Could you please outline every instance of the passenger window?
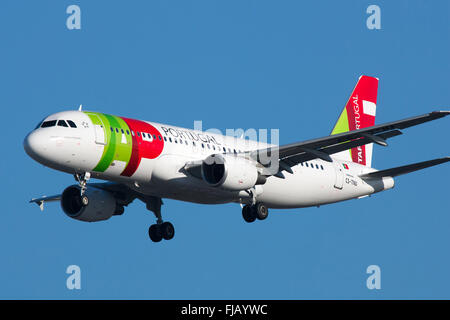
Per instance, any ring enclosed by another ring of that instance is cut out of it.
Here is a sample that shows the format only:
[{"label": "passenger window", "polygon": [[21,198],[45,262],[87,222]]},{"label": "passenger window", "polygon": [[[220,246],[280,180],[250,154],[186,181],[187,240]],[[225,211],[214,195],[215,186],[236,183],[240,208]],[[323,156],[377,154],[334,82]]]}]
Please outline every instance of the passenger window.
[{"label": "passenger window", "polygon": [[122,129],[121,128],[121,133],[124,134],[124,130]]},{"label": "passenger window", "polygon": [[137,135],[139,138],[140,136],[140,132],[138,130]]},{"label": "passenger window", "polygon": [[318,164],[314,165],[316,166],[316,169],[320,169],[319,168]]},{"label": "passenger window", "polygon": [[319,166],[321,167],[321,170],[325,170],[324,169],[323,165]]},{"label": "passenger window", "polygon": [[118,128],[115,128],[116,133],[120,133],[119,132]]},{"label": "passenger window", "polygon": [[162,140],[161,136],[158,136],[159,140],[161,141]]},{"label": "passenger window", "polygon": [[306,167],[310,167],[309,166],[307,162],[305,163]]},{"label": "passenger window", "polygon": [[126,130],[127,135],[129,135],[130,134],[129,130]]},{"label": "passenger window", "polygon": [[223,147],[223,150],[226,154],[226,151],[225,147]]},{"label": "passenger window", "polygon": [[67,122],[71,128],[77,128],[76,124],[71,120],[67,120]]},{"label": "passenger window", "polygon": [[44,121],[41,126],[41,128],[52,127],[56,125],[57,121],[56,120],[53,120],[49,121]]},{"label": "passenger window", "polygon": [[167,141],[167,138],[165,137],[164,136],[164,141],[168,142]]},{"label": "passenger window", "polygon": [[142,135],[143,138],[146,138],[146,133],[143,132]]},{"label": "passenger window", "polygon": [[172,142],[172,140],[170,136],[169,138],[169,142]]}]

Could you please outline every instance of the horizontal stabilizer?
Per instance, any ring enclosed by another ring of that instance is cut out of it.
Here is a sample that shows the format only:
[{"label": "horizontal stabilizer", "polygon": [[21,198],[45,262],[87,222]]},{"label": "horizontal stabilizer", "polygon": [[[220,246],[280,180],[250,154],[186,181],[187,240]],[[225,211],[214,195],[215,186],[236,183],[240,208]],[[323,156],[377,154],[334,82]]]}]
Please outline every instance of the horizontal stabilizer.
[{"label": "horizontal stabilizer", "polygon": [[393,177],[423,169],[450,161],[450,157],[443,157],[445,158],[440,158],[412,164],[394,168],[383,170],[361,175],[360,177],[364,179],[375,178],[389,177]]}]

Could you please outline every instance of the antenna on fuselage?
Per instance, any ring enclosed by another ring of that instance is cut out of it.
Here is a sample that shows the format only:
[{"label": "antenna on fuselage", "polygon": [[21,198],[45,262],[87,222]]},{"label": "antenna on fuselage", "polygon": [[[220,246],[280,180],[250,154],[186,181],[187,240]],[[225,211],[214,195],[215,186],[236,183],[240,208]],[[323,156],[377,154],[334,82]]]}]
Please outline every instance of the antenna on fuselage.
[{"label": "antenna on fuselage", "polygon": [[82,111],[82,104],[80,104],[78,111]]}]

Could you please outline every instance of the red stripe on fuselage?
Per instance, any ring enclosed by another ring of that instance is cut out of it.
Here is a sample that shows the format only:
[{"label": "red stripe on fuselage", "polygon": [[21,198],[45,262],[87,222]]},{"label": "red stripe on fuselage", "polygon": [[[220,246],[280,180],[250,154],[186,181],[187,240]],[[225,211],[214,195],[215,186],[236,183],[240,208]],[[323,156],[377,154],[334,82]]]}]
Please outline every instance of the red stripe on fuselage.
[{"label": "red stripe on fuselage", "polygon": [[[132,150],[130,160],[127,166],[121,174],[122,176],[126,176],[130,177],[135,173],[139,166],[142,158],[150,159],[154,159],[158,157],[162,152],[164,147],[164,142],[160,133],[155,127],[143,121],[137,120],[121,117],[127,124],[129,128],[134,134],[132,137]],[[151,142],[142,139],[142,135],[143,131],[146,135],[149,134],[156,137],[156,140],[154,137]]]}]

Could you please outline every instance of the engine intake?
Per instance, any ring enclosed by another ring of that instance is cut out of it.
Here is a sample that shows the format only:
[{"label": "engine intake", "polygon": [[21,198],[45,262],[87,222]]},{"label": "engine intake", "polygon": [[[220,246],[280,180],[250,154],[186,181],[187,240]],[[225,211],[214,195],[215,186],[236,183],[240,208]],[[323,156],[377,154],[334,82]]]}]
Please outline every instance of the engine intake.
[{"label": "engine intake", "polygon": [[84,194],[88,199],[88,204],[84,206],[80,192],[80,187],[76,185],[73,185],[66,188],[63,192],[61,198],[61,206],[66,215],[74,219],[90,222],[100,221],[109,219],[116,211],[116,200],[111,193],[91,186],[87,188]]},{"label": "engine intake", "polygon": [[234,191],[250,189],[261,180],[257,169],[255,163],[243,158],[231,155],[214,154],[209,156],[202,162],[201,171],[203,180],[213,187],[221,187],[225,189]]}]

